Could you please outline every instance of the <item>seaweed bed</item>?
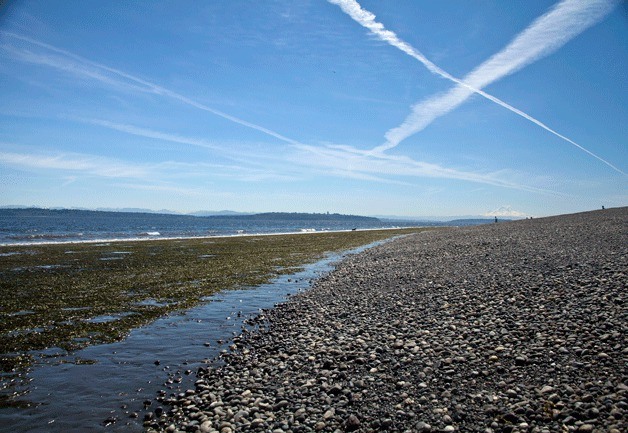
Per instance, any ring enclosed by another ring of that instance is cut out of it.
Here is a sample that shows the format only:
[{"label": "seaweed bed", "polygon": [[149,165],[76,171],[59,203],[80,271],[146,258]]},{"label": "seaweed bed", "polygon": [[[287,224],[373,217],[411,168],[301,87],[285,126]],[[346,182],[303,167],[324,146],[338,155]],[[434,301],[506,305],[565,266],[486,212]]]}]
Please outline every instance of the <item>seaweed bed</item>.
[{"label": "seaweed bed", "polygon": [[404,229],[314,233],[303,235],[277,235],[142,241],[129,241],[0,246],[0,365],[1,373],[0,390],[7,388],[44,353],[36,353],[49,347],[72,351],[94,344],[108,343],[122,339],[133,329],[171,312],[189,308],[205,301],[206,297],[221,290],[254,286],[268,282],[278,275],[295,272],[302,265],[316,261],[326,253],[345,250],[376,241],[425,229]]}]

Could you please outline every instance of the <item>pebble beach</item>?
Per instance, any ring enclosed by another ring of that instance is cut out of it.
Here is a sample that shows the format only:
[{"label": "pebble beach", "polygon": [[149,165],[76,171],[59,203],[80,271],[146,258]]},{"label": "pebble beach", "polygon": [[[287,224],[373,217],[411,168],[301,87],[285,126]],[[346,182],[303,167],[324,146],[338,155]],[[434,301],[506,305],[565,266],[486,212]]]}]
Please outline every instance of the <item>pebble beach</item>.
[{"label": "pebble beach", "polygon": [[628,368],[626,289],[628,269],[628,207],[576,214],[418,233],[389,242],[343,260],[334,271],[315,282],[312,288],[250,320],[215,366],[198,370],[195,388],[176,395],[161,394],[143,418],[148,432],[374,432],[628,432]]}]

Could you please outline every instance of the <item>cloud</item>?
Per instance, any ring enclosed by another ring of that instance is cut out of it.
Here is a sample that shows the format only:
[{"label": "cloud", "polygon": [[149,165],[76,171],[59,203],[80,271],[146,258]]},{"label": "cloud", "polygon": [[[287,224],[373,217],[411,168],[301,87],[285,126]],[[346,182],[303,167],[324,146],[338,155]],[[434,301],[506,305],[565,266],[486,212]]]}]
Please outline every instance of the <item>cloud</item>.
[{"label": "cloud", "polygon": [[202,196],[204,192],[202,189],[196,188],[191,189],[187,188],[182,188],[174,186],[163,185],[145,184],[122,183],[118,183],[114,185],[119,188],[140,190],[143,191],[159,192],[168,193],[173,193],[177,195],[188,196]]},{"label": "cloud", "polygon": [[188,163],[182,162],[168,161],[157,165],[158,168],[170,171],[173,173],[172,177],[208,177],[211,173],[211,177],[216,177],[227,178],[243,182],[274,181],[282,181],[286,182],[298,180],[298,177],[285,174],[283,170],[281,174],[269,167],[264,167],[260,169],[245,165],[225,164],[221,164],[202,162]]},{"label": "cloud", "polygon": [[79,154],[67,154],[61,153],[52,155],[29,153],[5,152],[0,152],[0,163],[29,169],[46,170],[60,170],[65,172],[74,173],[78,172],[102,177],[115,178],[134,178],[143,179],[148,177],[149,171],[146,167],[128,164],[120,161],[101,157]]},{"label": "cloud", "polygon": [[556,193],[544,189],[518,184],[504,178],[513,173],[503,171],[484,173],[460,170],[444,167],[440,165],[421,161],[417,161],[405,156],[392,155],[357,149],[353,147],[344,145],[327,145],[323,147],[319,146],[300,145],[294,147],[300,152],[293,156],[293,161],[297,164],[303,164],[305,160],[310,167],[319,167],[327,170],[327,173],[344,177],[360,178],[379,181],[383,178],[415,177],[442,178],[460,180],[537,193],[552,194]]},{"label": "cloud", "polygon": [[212,170],[212,174],[248,182],[257,181],[280,180],[278,181],[296,180],[298,177],[278,173],[269,166],[269,161],[278,162],[274,157],[254,152],[250,144],[237,143],[235,147],[232,142],[219,144],[207,140],[175,134],[168,133],[152,129],[138,127],[133,125],[122,124],[99,119],[84,119],[76,118],[75,120],[138,136],[194,146],[212,150],[212,156],[218,154],[239,164],[237,165],[229,165],[198,162],[193,164],[174,162],[169,162],[159,165],[176,166],[180,172],[200,175],[199,170]]},{"label": "cloud", "polygon": [[215,115],[240,125],[263,133],[290,144],[297,144],[297,141],[282,135],[275,131],[215,109],[178,93],[130,74],[103,64],[91,61],[73,53],[25,36],[0,30],[0,35],[27,43],[44,49],[57,55],[33,53],[29,50],[16,48],[7,44],[0,45],[4,50],[12,54],[14,58],[27,62],[43,65],[61,70],[78,76],[95,80],[110,86],[123,87],[172,99],[184,104]]},{"label": "cloud", "polygon": [[[242,125],[256,129],[289,144],[292,151],[261,155],[250,152],[231,152],[227,146],[196,138],[99,119],[72,119],[78,121],[90,123],[129,134],[201,147],[225,154],[240,164],[220,166],[197,163],[177,169],[172,168],[173,162],[150,165],[138,165],[96,157],[64,154],[55,156],[33,155],[31,162],[25,162],[30,156],[11,162],[25,166],[39,164],[43,167],[81,171],[110,177],[114,176],[157,180],[161,175],[170,178],[211,176],[232,177],[244,181],[275,180],[285,181],[303,177],[307,170],[339,177],[389,183],[408,184],[401,177],[411,178],[422,177],[453,179],[529,191],[547,193],[544,189],[530,187],[506,180],[508,172],[480,173],[448,168],[432,163],[413,160],[409,158],[356,149],[350,146],[310,146],[280,135],[273,131],[217,111],[175,92],[108,66],[93,62],[67,51],[21,35],[0,31],[0,34],[45,50],[46,54],[39,54],[23,49],[15,49],[26,61],[51,67],[82,77],[96,80],[104,84],[162,96],[226,118]],[[100,165],[110,169],[96,169]]]},{"label": "cloud", "polygon": [[619,3],[613,0],[564,0],[534,22],[518,35],[501,51],[476,68],[461,80],[453,76],[433,63],[417,50],[375,20],[375,15],[365,10],[354,0],[329,0],[330,3],[338,5],[348,15],[378,38],[419,61],[432,73],[456,83],[458,86],[448,92],[434,96],[414,105],[411,113],[402,124],[385,133],[386,143],[375,148],[373,152],[383,152],[397,146],[400,142],[422,130],[438,118],[452,111],[474,94],[478,94],[528,120],[566,141],[622,174],[626,174],[614,165],[524,112],[485,92],[481,89],[494,82],[521,69],[558,49],[574,37],[601,20]]},{"label": "cloud", "polygon": [[222,164],[203,162],[195,162],[191,163],[174,161],[165,161],[154,163],[136,163],[93,155],[77,153],[52,153],[21,151],[0,151],[0,164],[21,169],[42,171],[47,170],[59,172],[64,178],[64,187],[76,181],[81,177],[92,177],[140,180],[147,183],[144,189],[160,188],[164,191],[175,192],[178,187],[169,184],[189,178],[203,179],[226,178],[242,182],[250,182],[271,181],[290,182],[298,179],[296,170],[294,175],[278,172],[270,167],[257,168],[244,164]]},{"label": "cloud", "polygon": [[[297,153],[292,156],[288,153],[266,156],[265,161],[261,161],[263,156],[249,152],[238,152],[239,156],[230,158],[240,164],[232,165],[199,162],[193,164],[174,162],[163,163],[158,166],[180,173],[184,176],[199,176],[204,172],[211,171],[214,176],[236,179],[240,181],[293,181],[303,177],[304,173],[303,169],[310,169],[328,176],[390,184],[407,185],[411,183],[389,177],[424,177],[458,179],[516,189],[524,189],[528,187],[500,179],[494,175],[468,172],[446,168],[438,165],[425,162],[418,162],[408,158],[365,151],[346,145],[328,144],[324,146],[315,146],[299,144],[291,146]],[[96,119],[76,119],[78,120],[134,135],[202,147],[222,152],[223,147],[201,139],[166,133],[161,131]]]}]

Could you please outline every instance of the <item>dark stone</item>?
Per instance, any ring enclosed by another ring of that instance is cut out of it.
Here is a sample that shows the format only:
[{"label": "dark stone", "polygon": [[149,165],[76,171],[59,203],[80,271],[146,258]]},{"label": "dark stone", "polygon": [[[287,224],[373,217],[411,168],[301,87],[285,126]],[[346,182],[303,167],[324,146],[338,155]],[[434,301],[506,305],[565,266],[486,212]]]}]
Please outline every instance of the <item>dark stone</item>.
[{"label": "dark stone", "polygon": [[518,423],[520,419],[515,413],[514,413],[511,412],[504,415],[503,418],[506,422],[508,422],[512,424]]},{"label": "dark stone", "polygon": [[344,430],[348,432],[355,431],[359,429],[361,424],[360,421],[357,416],[356,416],[352,414],[346,420],[344,424]]}]

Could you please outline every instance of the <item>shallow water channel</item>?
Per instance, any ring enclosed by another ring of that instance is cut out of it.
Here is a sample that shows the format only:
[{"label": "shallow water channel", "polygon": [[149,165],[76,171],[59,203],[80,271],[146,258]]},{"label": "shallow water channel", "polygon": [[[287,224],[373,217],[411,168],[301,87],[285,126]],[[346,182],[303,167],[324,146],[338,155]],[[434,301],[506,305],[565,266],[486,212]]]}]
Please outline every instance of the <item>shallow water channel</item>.
[{"label": "shallow water channel", "polygon": [[33,404],[29,408],[0,408],[0,432],[58,432],[79,431],[102,432],[141,432],[144,413],[155,409],[157,403],[154,399],[161,389],[169,394],[193,388],[198,367],[214,363],[221,350],[226,349],[231,338],[240,332],[246,319],[258,315],[261,309],[268,309],[310,286],[311,281],[332,270],[335,263],[347,255],[361,252],[382,242],[377,242],[338,254],[332,254],[314,264],[306,265],[301,272],[282,276],[269,283],[249,289],[225,291],[207,298],[207,303],[186,311],[161,318],[149,325],[133,330],[125,340],[117,343],[93,346],[79,351],[50,358],[50,363],[34,367],[28,374],[28,393],[21,398]]}]

